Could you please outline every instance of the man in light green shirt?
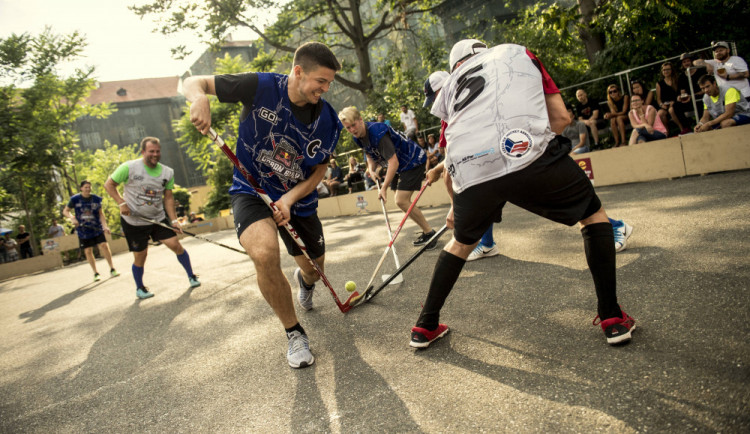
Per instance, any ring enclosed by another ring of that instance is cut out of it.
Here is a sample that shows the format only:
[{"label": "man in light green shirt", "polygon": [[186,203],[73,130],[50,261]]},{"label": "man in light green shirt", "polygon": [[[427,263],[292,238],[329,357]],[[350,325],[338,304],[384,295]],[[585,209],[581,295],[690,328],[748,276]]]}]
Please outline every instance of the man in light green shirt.
[{"label": "man in light green shirt", "polygon": [[[159,163],[161,153],[160,140],[154,137],[146,137],[141,142],[141,150],[142,158],[123,163],[114,171],[104,186],[106,191],[118,204],[120,210],[122,228],[128,243],[129,250],[134,253],[134,262],[132,268],[133,275],[136,285],[136,296],[141,299],[149,298],[154,295],[143,285],[143,276],[149,237],[154,241],[160,241],[174,252],[187,273],[191,289],[200,285],[197,276],[193,273],[189,256],[178,240],[176,233],[182,233],[175,211],[175,203],[172,191],[174,187],[174,170]],[[173,229],[168,229],[151,221],[167,223],[167,214]],[[123,184],[123,196],[118,191],[119,184]]]},{"label": "man in light green shirt", "polygon": [[733,87],[726,87],[718,85],[716,80],[713,75],[704,75],[698,80],[700,88],[704,93],[703,100],[705,108],[703,115],[694,130],[696,133],[719,128],[726,128],[750,123],[750,103],[741,95],[740,91]]}]

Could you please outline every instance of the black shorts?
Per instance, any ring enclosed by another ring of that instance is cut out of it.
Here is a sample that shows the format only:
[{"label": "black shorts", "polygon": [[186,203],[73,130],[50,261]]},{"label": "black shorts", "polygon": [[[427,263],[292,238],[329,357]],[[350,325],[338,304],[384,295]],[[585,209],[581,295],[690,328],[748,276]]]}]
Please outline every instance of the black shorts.
[{"label": "black shorts", "polygon": [[395,190],[400,191],[419,191],[422,186],[422,182],[425,178],[425,173],[426,163],[423,163],[411,169],[398,174],[398,180],[394,180],[393,184],[396,185]]},{"label": "black shorts", "polygon": [[[272,211],[264,201],[258,197],[246,194],[235,194],[231,196],[235,228],[238,238],[252,224],[266,218],[273,218]],[[325,255],[325,243],[322,225],[316,213],[306,217],[291,215],[290,223],[295,230],[307,249],[308,254],[313,260]],[[294,256],[304,255],[297,243],[284,228],[279,227],[279,233],[286,247],[288,254]]]},{"label": "black shorts", "polygon": [[601,207],[601,203],[589,179],[574,160],[567,155],[570,150],[570,141],[562,136],[558,136],[548,144],[546,152],[529,166],[521,170],[468,188],[460,193],[454,194],[454,238],[461,243],[470,245],[478,241],[491,224],[502,220],[502,210],[506,201],[550,220],[571,226],[597,212]]},{"label": "black shorts", "polygon": [[[148,247],[148,241],[150,237],[155,242],[175,237],[176,233],[172,230],[159,225],[153,224],[139,226],[128,224],[121,216],[121,225],[127,241],[130,252],[140,252],[144,250]],[[169,225],[166,220],[162,223]]]},{"label": "black shorts", "polygon": [[83,239],[79,238],[79,245],[81,249],[93,247],[99,244],[107,242],[104,234],[102,233],[94,237],[87,239]]}]

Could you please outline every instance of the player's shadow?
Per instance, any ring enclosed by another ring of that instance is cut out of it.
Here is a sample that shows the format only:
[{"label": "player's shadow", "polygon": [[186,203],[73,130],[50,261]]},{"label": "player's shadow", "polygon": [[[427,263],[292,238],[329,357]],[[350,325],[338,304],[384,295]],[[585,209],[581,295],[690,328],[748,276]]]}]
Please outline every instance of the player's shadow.
[{"label": "player's shadow", "polygon": [[65,294],[36,309],[19,314],[19,319],[25,319],[25,323],[33,322],[43,317],[49,312],[63,307],[71,303],[75,300],[91,291],[104,282],[103,280],[98,282],[92,282],[81,287],[71,292]]},{"label": "player's shadow", "polygon": [[405,404],[384,378],[377,372],[362,358],[352,333],[352,322],[347,320],[331,321],[322,316],[310,315],[305,325],[315,330],[315,339],[314,345],[318,348],[331,349],[324,354],[328,362],[332,362],[335,381],[336,415],[330,415],[321,396],[315,377],[315,367],[297,371],[297,386],[291,419],[291,432],[329,432],[334,431],[331,426],[331,419],[338,419],[341,432],[360,432],[366,429],[379,432],[414,432],[419,430],[419,426],[411,416]]},{"label": "player's shadow", "polygon": [[[579,376],[584,376],[578,381],[551,374],[527,371],[509,366],[488,363],[471,357],[456,350],[451,343],[455,339],[476,339],[486,346],[492,346],[502,352],[509,352],[542,365],[545,372],[565,371],[573,368],[569,358],[563,361],[511,347],[486,339],[453,331],[442,340],[425,350],[416,350],[416,356],[434,360],[434,362],[448,363],[460,369],[481,375],[499,384],[511,387],[519,392],[570,407],[583,407],[601,412],[632,427],[644,427],[643,412],[633,412],[634,403],[622,398],[637,396],[637,407],[648,410],[653,416],[647,425],[657,431],[665,429],[670,426],[669,418],[673,417],[686,427],[699,432],[712,432],[712,426],[700,418],[700,414],[713,413],[715,409],[691,399],[683,399],[646,387],[640,387],[627,380],[625,376],[620,377],[621,381],[612,381],[612,378],[597,378],[595,374],[585,378],[588,371],[585,366],[575,367],[574,371]],[[691,409],[675,415],[675,407]]]},{"label": "player's shadow", "polygon": [[81,363],[63,372],[49,382],[53,396],[57,396],[56,401],[64,401],[73,396],[78,396],[129,380],[135,377],[163,352],[169,340],[170,326],[172,321],[193,303],[190,298],[191,291],[187,290],[179,297],[173,301],[161,304],[148,303],[152,300],[137,300],[124,312],[121,321],[99,338],[90,348],[87,358]]}]

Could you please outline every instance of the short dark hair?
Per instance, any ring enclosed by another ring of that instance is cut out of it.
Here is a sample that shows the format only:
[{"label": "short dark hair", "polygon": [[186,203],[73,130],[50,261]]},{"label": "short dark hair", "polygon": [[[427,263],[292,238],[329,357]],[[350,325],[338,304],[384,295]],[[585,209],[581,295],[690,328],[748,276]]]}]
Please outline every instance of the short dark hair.
[{"label": "short dark hair", "polygon": [[160,146],[160,141],[158,138],[149,136],[142,139],[140,143],[140,150],[141,152],[145,151],[146,147],[146,145],[150,142]]},{"label": "short dark hair", "polygon": [[341,65],[332,51],[324,44],[317,42],[307,42],[296,49],[292,66],[300,65],[303,70],[310,71],[320,66],[325,67],[334,71],[340,71]]},{"label": "short dark hair", "polygon": [[715,77],[711,74],[705,74],[699,78],[698,83],[700,84],[711,83],[715,85],[716,81]]},{"label": "short dark hair", "polygon": [[87,184],[91,185],[91,182],[87,180],[83,180],[80,184],[79,188],[81,188],[85,185]]}]

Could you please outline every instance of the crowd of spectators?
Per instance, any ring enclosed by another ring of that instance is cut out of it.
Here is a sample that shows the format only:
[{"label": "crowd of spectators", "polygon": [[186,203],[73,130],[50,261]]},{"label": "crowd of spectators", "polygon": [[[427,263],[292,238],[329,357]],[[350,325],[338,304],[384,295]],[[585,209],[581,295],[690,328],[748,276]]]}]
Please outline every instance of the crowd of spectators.
[{"label": "crowd of spectators", "polygon": [[[750,123],[750,74],[746,63],[740,56],[731,56],[728,42],[720,41],[711,44],[713,59],[705,60],[686,53],[680,56],[679,66],[667,61],[660,65],[659,76],[651,88],[646,80],[634,79],[629,84],[629,94],[617,84],[607,85],[606,103],[600,103],[589,95],[585,89],[577,89],[575,107],[570,107],[571,122],[564,133],[573,143],[573,153],[578,154],[601,148],[600,139],[602,131],[608,127],[612,146],[616,147],[659,140],[676,135],[695,133]],[[628,130],[631,136],[626,140]],[[586,138],[582,133],[585,129]]]}]

